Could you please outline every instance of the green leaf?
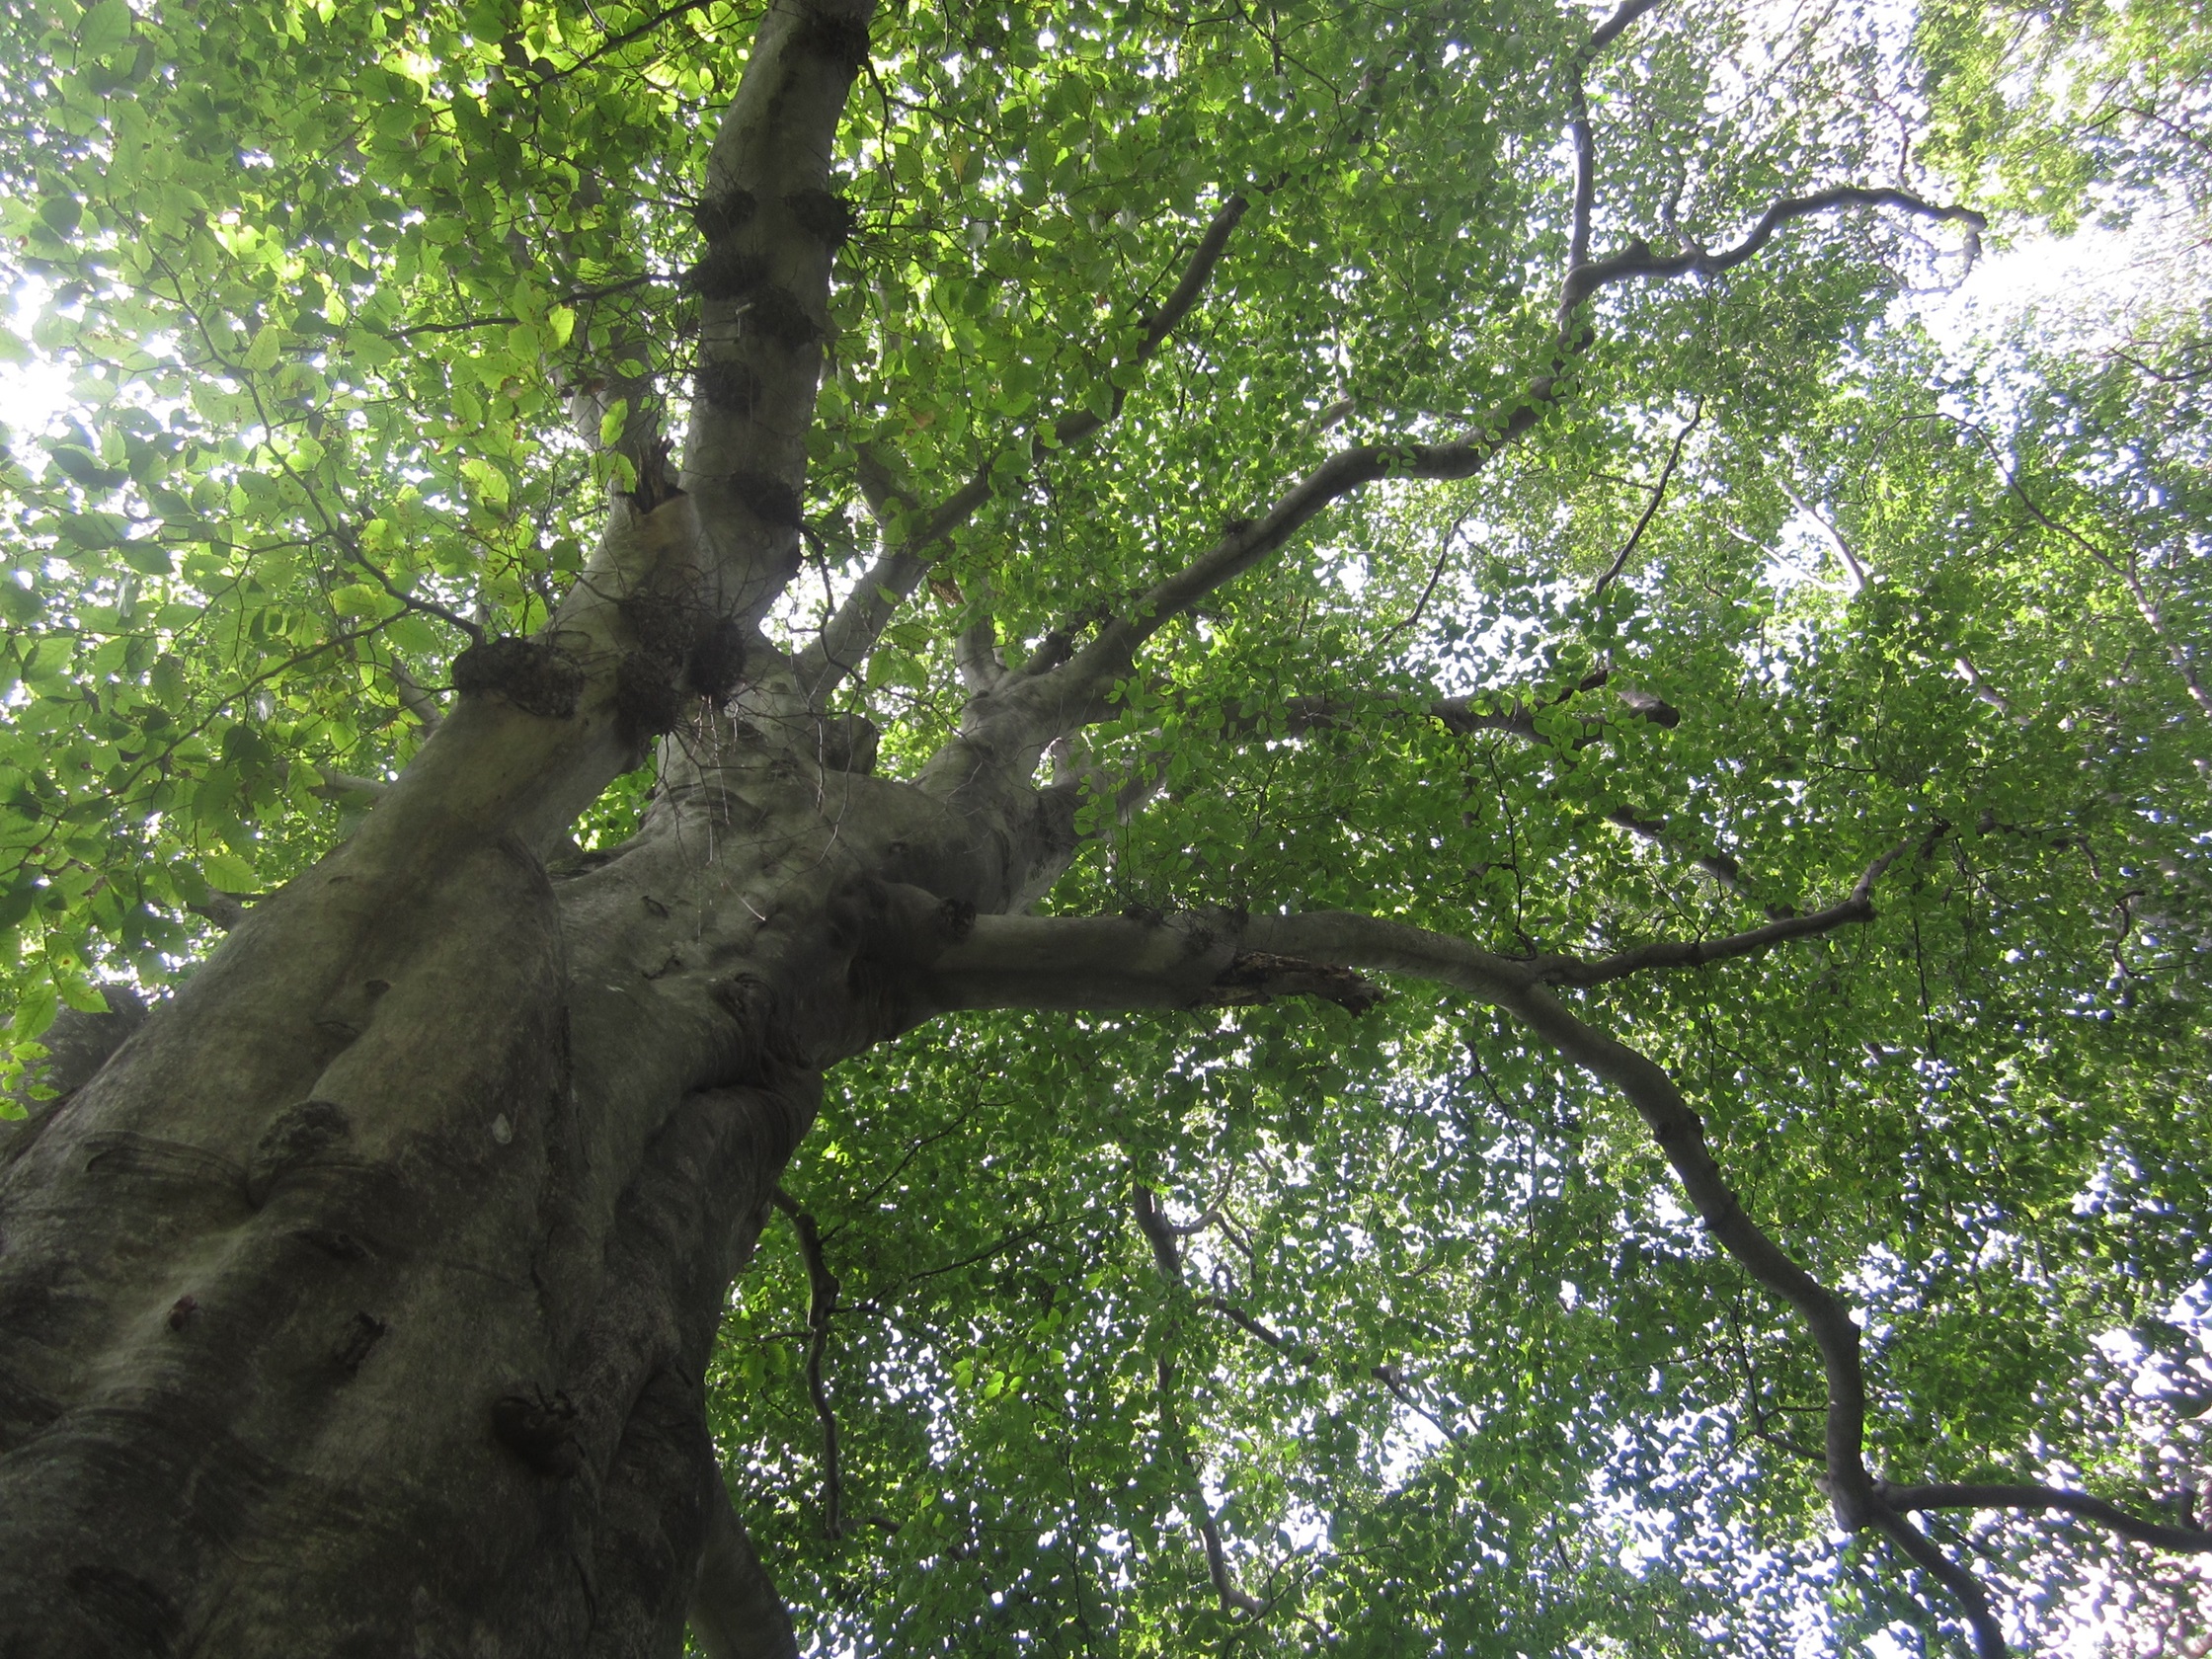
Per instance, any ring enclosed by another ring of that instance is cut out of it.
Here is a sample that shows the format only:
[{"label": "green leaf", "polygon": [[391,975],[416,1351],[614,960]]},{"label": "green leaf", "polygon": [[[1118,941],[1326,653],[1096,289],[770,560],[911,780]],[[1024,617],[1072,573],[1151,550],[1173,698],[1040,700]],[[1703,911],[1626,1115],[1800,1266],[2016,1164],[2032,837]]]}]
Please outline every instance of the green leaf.
[{"label": "green leaf", "polygon": [[215,852],[201,854],[198,861],[200,870],[211,888],[235,894],[251,894],[259,891],[260,882],[251,864],[230,853]]},{"label": "green leaf", "polygon": [[132,17],[125,0],[96,0],[85,12],[77,27],[77,44],[86,54],[97,57],[106,55],[129,39]]}]

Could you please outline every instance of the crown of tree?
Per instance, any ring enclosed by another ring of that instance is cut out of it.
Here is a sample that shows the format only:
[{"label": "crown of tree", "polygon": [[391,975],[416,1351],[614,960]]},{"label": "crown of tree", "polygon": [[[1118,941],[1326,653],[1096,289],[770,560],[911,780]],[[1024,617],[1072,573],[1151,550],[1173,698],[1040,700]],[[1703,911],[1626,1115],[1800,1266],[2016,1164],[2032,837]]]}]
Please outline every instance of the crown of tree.
[{"label": "crown of tree", "polygon": [[[1775,8],[1692,0],[1226,6],[588,0],[25,0],[0,10],[0,253],[20,327],[0,340],[25,410],[0,463],[0,1629],[7,1655],[1131,1655],[2199,1651],[2212,1374],[2207,1060],[2212,815],[2205,238],[2212,49],[2191,6]],[[2143,255],[2092,318],[2050,305],[1969,333],[1943,296],[2064,235]]]}]

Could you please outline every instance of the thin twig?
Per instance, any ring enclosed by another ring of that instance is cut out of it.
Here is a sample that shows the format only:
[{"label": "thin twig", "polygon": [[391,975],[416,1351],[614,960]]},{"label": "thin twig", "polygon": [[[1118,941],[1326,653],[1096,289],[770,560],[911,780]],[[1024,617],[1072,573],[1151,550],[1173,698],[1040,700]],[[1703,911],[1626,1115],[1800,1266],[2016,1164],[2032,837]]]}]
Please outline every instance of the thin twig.
[{"label": "thin twig", "polygon": [[1606,571],[1592,588],[1589,598],[1596,600],[1620,574],[1658,511],[1683,453],[1684,444],[1701,421],[1706,400],[1700,395],[1690,420],[1676,434],[1666,461],[1656,484],[1650,488],[1649,500],[1630,532]]}]

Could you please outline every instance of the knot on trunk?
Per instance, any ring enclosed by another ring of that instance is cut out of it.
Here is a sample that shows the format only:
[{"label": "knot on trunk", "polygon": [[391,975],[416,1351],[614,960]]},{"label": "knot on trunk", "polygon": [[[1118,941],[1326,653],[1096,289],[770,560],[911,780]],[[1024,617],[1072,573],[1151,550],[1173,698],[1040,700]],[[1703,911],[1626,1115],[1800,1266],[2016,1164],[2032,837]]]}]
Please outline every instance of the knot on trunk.
[{"label": "knot on trunk", "polygon": [[351,1120],[343,1107],[332,1101],[311,1098],[297,1103],[278,1116],[259,1140],[247,1176],[247,1197],[256,1207],[265,1202],[272,1188],[286,1175],[325,1156],[352,1140]]},{"label": "knot on trunk", "polygon": [[[617,607],[636,645],[618,667],[618,708],[633,739],[672,730],[684,692],[722,703],[740,686],[749,652],[746,629],[695,596],[645,590],[627,596]],[[664,693],[675,700],[663,706]]]},{"label": "knot on trunk", "polygon": [[802,503],[798,492],[781,478],[768,473],[740,469],[728,475],[727,486],[731,494],[764,524],[786,528],[799,528],[803,522]]},{"label": "knot on trunk", "polygon": [[385,1322],[363,1311],[355,1314],[345,1333],[333,1350],[332,1359],[337,1369],[349,1379],[356,1375],[390,1327]]},{"label": "knot on trunk", "polygon": [[842,198],[827,190],[808,190],[785,196],[784,204],[798,226],[833,253],[851,236],[855,221],[853,210]]},{"label": "knot on trunk", "polygon": [[544,639],[509,636],[487,640],[466,649],[454,659],[451,672],[454,688],[463,696],[499,694],[522,712],[556,720],[573,717],[585,683],[584,669],[568,654]]},{"label": "knot on trunk", "polygon": [[691,216],[702,237],[711,243],[721,239],[749,222],[755,210],[756,202],[752,194],[736,186],[724,192],[704,198],[691,206]]},{"label": "knot on trunk", "polygon": [[870,33],[866,21],[849,13],[818,7],[807,10],[793,37],[795,44],[802,50],[833,63],[848,79],[857,75],[870,56]]},{"label": "knot on trunk", "polygon": [[491,1412],[493,1434],[498,1441],[539,1474],[555,1478],[569,1478],[581,1470],[580,1412],[564,1391],[549,1392],[534,1386],[526,1393],[509,1393],[494,1401]]},{"label": "knot on trunk", "polygon": [[781,286],[767,284],[758,287],[747,313],[750,331],[761,338],[790,350],[797,350],[821,340],[825,331],[799,298]]},{"label": "knot on trunk", "polygon": [[685,276],[686,285],[707,300],[731,301],[743,298],[764,282],[766,276],[766,263],[757,255],[727,245],[716,245]]},{"label": "knot on trunk", "polygon": [[616,607],[639,652],[673,663],[682,659],[699,630],[702,607],[683,595],[642,590],[627,596]]},{"label": "knot on trunk", "polygon": [[824,769],[865,775],[872,772],[876,763],[880,740],[878,729],[865,716],[849,713],[825,721],[819,759]]},{"label": "knot on trunk", "polygon": [[690,691],[719,705],[727,700],[741,684],[749,651],[745,631],[736,621],[725,617],[710,623],[693,643],[685,664],[685,681]]},{"label": "knot on trunk", "polygon": [[638,746],[673,729],[678,724],[683,694],[676,682],[676,666],[667,659],[642,651],[625,652],[617,665],[615,680],[615,711],[619,730],[626,743]]},{"label": "knot on trunk", "polygon": [[758,402],[760,391],[758,376],[741,363],[714,360],[700,363],[694,374],[694,385],[697,396],[711,408],[740,417],[750,415]]}]

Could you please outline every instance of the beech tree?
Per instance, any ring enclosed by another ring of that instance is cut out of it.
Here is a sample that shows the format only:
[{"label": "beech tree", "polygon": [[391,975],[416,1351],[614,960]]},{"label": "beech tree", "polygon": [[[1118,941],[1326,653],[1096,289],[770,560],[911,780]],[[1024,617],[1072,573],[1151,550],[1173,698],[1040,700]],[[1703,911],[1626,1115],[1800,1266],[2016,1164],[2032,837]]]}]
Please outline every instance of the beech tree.
[{"label": "beech tree", "polygon": [[4,222],[30,361],[67,371],[67,399],[8,458],[0,889],[15,1116],[0,1144],[0,1645],[9,1655],[1034,1653],[1598,1653],[2178,1645],[2198,1616],[2207,1406],[2207,514],[2202,287],[2143,293],[2106,338],[2017,330],[1964,355],[1927,336],[1922,299],[2005,238],[2203,205],[2204,39],[2189,9],[1739,11],[1709,0],[1241,5],[521,0],[10,0]]}]

